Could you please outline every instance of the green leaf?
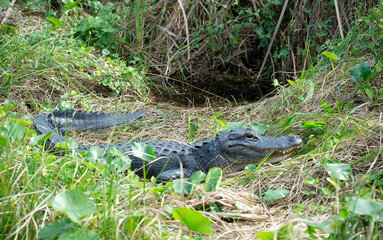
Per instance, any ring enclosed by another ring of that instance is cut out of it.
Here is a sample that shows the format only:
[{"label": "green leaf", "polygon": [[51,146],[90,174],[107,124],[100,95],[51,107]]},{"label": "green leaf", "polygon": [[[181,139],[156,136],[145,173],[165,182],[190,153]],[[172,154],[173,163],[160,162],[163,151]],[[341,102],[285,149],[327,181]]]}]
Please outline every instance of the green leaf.
[{"label": "green leaf", "polygon": [[198,232],[203,234],[210,235],[212,234],[212,225],[210,220],[199,212],[186,208],[176,208],[172,210],[172,216],[183,224],[187,226],[190,230]]},{"label": "green leaf", "polygon": [[219,112],[210,117],[213,118],[217,118],[223,115]]},{"label": "green leaf", "polygon": [[335,54],[334,53],[325,51],[326,52],[322,52],[321,54],[327,57],[332,60],[339,60],[338,56]]},{"label": "green leaf", "polygon": [[219,119],[216,119],[216,121],[221,127],[225,127],[226,126],[226,122],[223,121]]},{"label": "green leaf", "polygon": [[297,84],[295,83],[297,82],[287,79],[288,83],[293,87],[296,87]]},{"label": "green leaf", "polygon": [[274,233],[272,232],[263,232],[261,229],[256,235],[256,239],[265,240],[272,240],[276,239],[274,237]]},{"label": "green leaf", "polygon": [[311,81],[310,80],[310,85],[307,91],[307,93],[305,99],[307,101],[311,99],[314,93],[314,88],[315,90],[314,85],[315,84]]},{"label": "green leaf", "polygon": [[106,56],[110,54],[110,51],[107,49],[103,49],[102,52],[103,55]]},{"label": "green leaf", "polygon": [[260,134],[264,134],[268,128],[265,124],[256,123],[250,124],[245,127],[249,127],[251,128],[256,132]]},{"label": "green leaf", "polygon": [[194,173],[190,178],[191,182],[195,185],[196,185],[200,184],[204,179],[205,181],[206,175],[205,173],[201,171],[198,171]]},{"label": "green leaf", "polygon": [[14,142],[18,141],[20,138],[24,136],[25,132],[24,126],[14,122],[10,122],[12,123],[5,123],[0,130],[0,135]]},{"label": "green leaf", "polygon": [[174,192],[178,194],[179,195],[183,194],[190,195],[193,189],[193,184],[192,186],[191,182],[189,178],[185,178],[183,179],[176,179],[172,182],[174,183],[173,186]]},{"label": "green leaf", "polygon": [[339,180],[349,180],[349,177],[352,176],[352,173],[350,165],[341,163],[325,163],[324,166],[329,175]]},{"label": "green leaf", "polygon": [[10,1],[6,0],[1,0],[0,3],[0,7],[3,8],[8,8],[12,7],[12,3],[11,5]]},{"label": "green leaf", "polygon": [[18,119],[11,119],[11,122],[14,122],[24,126],[29,126],[33,124],[30,122]]},{"label": "green leaf", "polygon": [[62,148],[67,149],[65,148],[72,149],[77,149],[79,145],[75,141],[68,139],[67,138],[65,142],[60,142],[55,145],[56,148]]},{"label": "green leaf", "polygon": [[101,240],[101,238],[94,232],[90,230],[84,229],[74,229],[72,230],[67,232],[61,235],[59,239],[57,240],[74,240],[72,239],[81,240]]},{"label": "green leaf", "polygon": [[289,118],[288,118],[285,120],[283,122],[281,126],[283,128],[285,128],[291,124],[291,121],[292,123],[295,119],[296,117],[295,113],[294,115]]},{"label": "green leaf", "polygon": [[210,192],[214,190],[220,185],[222,178],[222,171],[220,168],[216,167],[210,169],[207,175],[205,183],[205,190],[206,192]]},{"label": "green leaf", "polygon": [[343,104],[343,103],[341,100],[340,102],[336,102],[334,106],[334,110],[338,111],[338,112],[342,110]]},{"label": "green leaf", "polygon": [[45,135],[41,134],[42,135],[37,135],[31,138],[30,143],[30,144],[34,146],[35,145],[43,144],[45,141],[49,139],[52,134],[52,132],[49,133]]},{"label": "green leaf", "polygon": [[68,219],[65,219],[57,222],[53,222],[43,227],[38,233],[38,239],[43,240],[51,240],[55,239],[60,235],[66,232],[70,229],[72,229],[75,225],[76,224]]},{"label": "green leaf", "polygon": [[314,122],[302,122],[301,128],[308,129],[319,127],[325,126],[327,124],[323,121],[318,121]]},{"label": "green leaf", "polygon": [[72,189],[68,191],[63,191],[58,194],[54,199],[52,203],[52,207],[57,211],[63,212],[68,215],[69,218],[74,222],[79,223],[81,218],[94,213],[97,211],[95,204],[80,190]]},{"label": "green leaf", "polygon": [[265,240],[284,239],[294,239],[293,223],[291,222],[289,222],[289,223],[273,232],[265,232],[259,231],[256,235],[256,239]]},{"label": "green leaf", "polygon": [[48,17],[48,21],[54,24],[56,28],[60,28],[62,25],[61,21],[59,19],[52,17]]},{"label": "green leaf", "polygon": [[43,110],[46,111],[53,111],[54,108],[52,104],[50,103],[43,103],[42,105],[41,103],[41,108],[45,109]]},{"label": "green leaf", "polygon": [[80,3],[82,0],[77,0],[79,1],[72,2],[68,2],[68,3],[65,7],[65,9],[66,11],[71,9]]},{"label": "green leaf", "polygon": [[318,103],[320,104],[319,105],[322,110],[328,113],[333,113],[333,110],[331,106],[326,103],[322,101]]},{"label": "green leaf", "polygon": [[244,204],[241,202],[236,202],[235,205],[239,210],[244,210],[244,211],[248,210],[248,206]]},{"label": "green leaf", "polygon": [[370,88],[369,88],[365,90],[366,94],[372,102],[373,98],[374,100],[374,93],[372,89]]},{"label": "green leaf", "polygon": [[351,79],[352,78],[355,83],[359,83],[361,79],[362,80],[367,80],[367,78],[372,74],[370,65],[365,62],[361,62],[357,64],[350,70]]},{"label": "green leaf", "polygon": [[64,100],[65,101],[60,101],[58,105],[57,106],[58,109],[61,110],[72,109],[71,104],[68,102]]},{"label": "green leaf", "polygon": [[243,127],[244,123],[245,122],[229,122],[221,129],[221,133],[229,132],[230,131],[234,129],[241,129]]},{"label": "green leaf", "polygon": [[137,157],[143,160],[151,162],[152,161],[156,159],[154,150],[153,150],[152,146],[146,144],[142,142],[135,142],[132,146],[133,156]]},{"label": "green leaf", "polygon": [[355,214],[373,216],[371,217],[383,219],[383,203],[381,202],[374,201],[370,200],[366,200],[362,198],[356,197],[354,195],[350,201],[348,207],[349,210]]},{"label": "green leaf", "polygon": [[105,160],[107,160],[107,157],[106,150],[96,146],[92,146],[87,152],[87,160],[91,161],[89,162],[99,163],[104,166],[105,166]]},{"label": "green leaf", "polygon": [[257,166],[253,164],[249,164],[245,167],[245,171],[248,172],[252,172],[257,169]]},{"label": "green leaf", "polygon": [[289,190],[281,189],[277,190],[273,190],[266,192],[265,197],[264,195],[264,200],[267,201],[272,201],[283,198],[289,193]]}]

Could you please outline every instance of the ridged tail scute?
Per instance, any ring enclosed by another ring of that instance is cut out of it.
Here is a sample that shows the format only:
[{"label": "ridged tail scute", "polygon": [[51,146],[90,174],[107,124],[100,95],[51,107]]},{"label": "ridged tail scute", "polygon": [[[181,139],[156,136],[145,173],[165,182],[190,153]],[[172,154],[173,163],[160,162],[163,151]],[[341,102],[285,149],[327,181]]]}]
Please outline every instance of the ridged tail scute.
[{"label": "ridged tail scute", "polygon": [[122,114],[118,114],[98,112],[92,112],[69,110],[54,110],[51,112],[45,112],[34,117],[35,129],[43,134],[49,134],[47,133],[52,132],[50,139],[51,143],[55,144],[65,141],[65,137],[64,136],[66,131],[73,130],[75,129],[81,131],[92,131],[107,128],[124,124],[140,117],[146,113],[146,111],[140,111],[132,113]]}]

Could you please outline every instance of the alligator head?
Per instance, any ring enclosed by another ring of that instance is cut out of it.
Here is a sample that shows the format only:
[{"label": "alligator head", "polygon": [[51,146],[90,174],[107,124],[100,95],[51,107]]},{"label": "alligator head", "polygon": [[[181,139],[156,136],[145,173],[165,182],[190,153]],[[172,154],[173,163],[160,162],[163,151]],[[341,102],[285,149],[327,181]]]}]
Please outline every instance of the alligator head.
[{"label": "alligator head", "polygon": [[216,155],[217,157],[210,160],[208,164],[208,168],[215,167],[221,167],[222,169],[226,169],[230,172],[232,172],[244,169],[246,165],[259,163],[266,158],[268,162],[276,162],[283,159],[299,148],[302,144],[302,140],[299,136],[283,137],[266,137],[259,134],[249,128],[245,129],[235,129],[223,134],[218,135],[214,142],[219,144],[215,146],[217,150]]}]

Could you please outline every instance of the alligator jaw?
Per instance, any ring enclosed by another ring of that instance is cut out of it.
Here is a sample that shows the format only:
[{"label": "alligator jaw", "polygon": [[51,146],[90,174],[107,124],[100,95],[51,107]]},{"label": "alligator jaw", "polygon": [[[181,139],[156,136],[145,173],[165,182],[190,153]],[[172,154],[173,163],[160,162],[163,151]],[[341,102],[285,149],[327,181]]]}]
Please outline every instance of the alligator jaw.
[{"label": "alligator jaw", "polygon": [[240,164],[245,165],[253,163],[258,163],[267,158],[267,162],[277,162],[284,159],[292,153],[299,149],[302,144],[302,140],[299,136],[283,137],[266,137],[256,133],[250,129],[246,129],[241,132],[247,137],[241,137],[240,132],[236,133],[229,141],[230,143],[224,147],[224,151],[226,152],[227,160],[236,164]]}]

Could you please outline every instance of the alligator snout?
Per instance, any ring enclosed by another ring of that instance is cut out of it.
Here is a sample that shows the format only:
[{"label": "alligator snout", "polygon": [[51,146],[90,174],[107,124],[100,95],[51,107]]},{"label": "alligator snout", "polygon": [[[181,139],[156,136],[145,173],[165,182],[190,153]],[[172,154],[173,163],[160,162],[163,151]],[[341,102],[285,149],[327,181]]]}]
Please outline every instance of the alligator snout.
[{"label": "alligator snout", "polygon": [[298,136],[292,136],[288,138],[288,140],[292,145],[297,146],[301,145],[302,143],[302,139]]}]

